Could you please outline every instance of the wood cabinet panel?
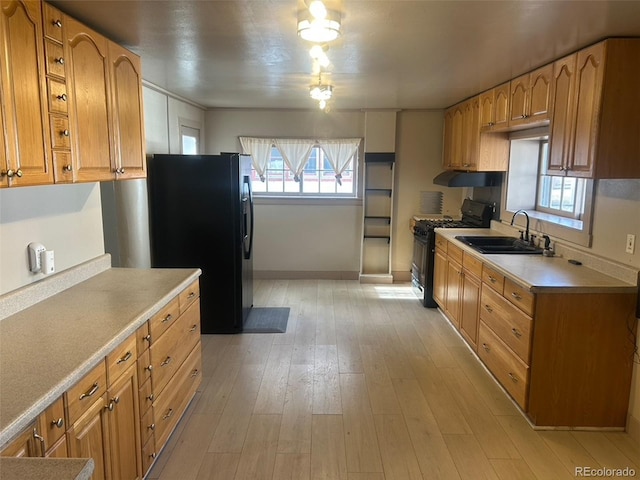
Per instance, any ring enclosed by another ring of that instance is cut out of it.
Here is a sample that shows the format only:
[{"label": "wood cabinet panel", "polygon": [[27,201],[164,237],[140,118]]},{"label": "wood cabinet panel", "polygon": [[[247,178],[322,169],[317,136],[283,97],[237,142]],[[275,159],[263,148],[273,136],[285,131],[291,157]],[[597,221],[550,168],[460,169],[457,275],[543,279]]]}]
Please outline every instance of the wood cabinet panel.
[{"label": "wood cabinet panel", "polygon": [[0,456],[7,457],[24,457],[39,456],[34,441],[33,434],[36,428],[35,422],[30,425],[12,441],[0,451]]},{"label": "wood cabinet panel", "polygon": [[69,90],[70,112],[70,123],[74,132],[73,147],[75,164],[74,168],[77,181],[100,181],[113,179],[112,156],[112,139],[110,129],[110,82],[107,39],[98,34],[65,14],[64,18],[66,39],[64,45],[67,62],[67,79]]},{"label": "wood cabinet panel", "polygon": [[480,319],[488,326],[528,365],[530,361],[531,345],[533,323],[532,318],[528,316],[515,307],[503,297],[495,292],[490,288],[483,288],[481,295]]},{"label": "wood cabinet panel", "polygon": [[69,455],[73,458],[92,458],[95,465],[92,480],[105,480],[109,478],[109,470],[108,459],[106,455],[108,442],[109,442],[108,431],[105,418],[103,414],[108,403],[106,397],[106,391],[100,396],[95,398],[89,407],[73,424],[67,433]]},{"label": "wood cabinet panel", "polygon": [[140,178],[146,176],[143,111],[142,96],[142,80],[141,63],[139,57],[113,42],[109,42],[109,58],[111,74],[111,82],[113,117],[113,136],[115,143],[115,171],[118,178]]},{"label": "wood cabinet panel", "polygon": [[64,400],[67,411],[67,418],[70,424],[74,424],[83,413],[93,404],[93,400],[103,395],[106,391],[107,386],[105,362],[101,361],[98,365],[64,394]]},{"label": "wood cabinet panel", "polygon": [[44,35],[48,38],[53,39],[62,45],[63,39],[63,35],[62,31],[63,25],[63,18],[59,10],[48,3],[42,3]]},{"label": "wood cabinet panel", "polygon": [[113,350],[106,358],[107,381],[109,386],[120,377],[123,373],[136,364],[137,355],[136,348],[136,336],[135,332]]},{"label": "wood cabinet panel", "polygon": [[504,297],[523,311],[530,316],[534,316],[535,304],[535,295],[517,283],[505,277],[504,286]]},{"label": "wood cabinet panel", "polygon": [[471,274],[466,268],[463,272],[461,301],[460,302],[460,332],[475,351],[477,347],[480,295],[481,288],[479,280]]},{"label": "wood cabinet panel", "polygon": [[501,295],[502,295],[504,288],[505,277],[501,274],[487,265],[488,264],[484,264],[482,274],[482,282],[492,288]]},{"label": "wood cabinet panel", "polygon": [[460,264],[452,260],[451,257],[448,256],[446,274],[446,286],[444,307],[451,322],[459,329],[460,325],[460,321],[459,317],[460,313],[460,297],[462,289],[462,268]]},{"label": "wood cabinet panel", "polygon": [[179,318],[180,310],[179,298],[176,297],[152,317],[149,321],[149,329],[152,341],[154,344],[168,328],[172,326],[175,321]]},{"label": "wood cabinet panel", "polygon": [[436,249],[434,260],[434,284],[433,299],[444,309],[447,284],[447,258],[445,253],[441,249]]},{"label": "wood cabinet panel", "polygon": [[41,6],[38,1],[2,0],[0,4],[0,48],[3,58],[0,71],[0,92],[3,104],[3,124],[4,162],[0,167],[1,186],[12,186],[46,184],[54,182],[49,153],[49,130],[47,111],[47,88],[45,80],[44,53]]},{"label": "wood cabinet panel", "polygon": [[199,286],[199,282],[195,281],[185,289],[179,294],[179,299],[180,313],[185,312],[190,305],[198,299],[200,295]]},{"label": "wood cabinet panel", "polygon": [[70,134],[68,118],[65,116],[50,115],[50,130],[53,149],[59,149],[70,150],[71,147],[70,142]]},{"label": "wood cabinet panel", "polygon": [[46,66],[46,73],[51,76],[55,76],[63,79],[65,78],[64,53],[62,45],[53,41],[47,39],[45,40]]},{"label": "wood cabinet panel", "polygon": [[500,339],[484,322],[480,321],[478,345],[478,355],[489,369],[493,373],[503,386],[520,406],[523,410],[527,411],[528,399],[529,373],[529,367],[510,351],[509,349]]},{"label": "wood cabinet panel", "polygon": [[[37,428],[38,433],[44,438],[45,451],[47,451],[64,436],[67,426],[64,419],[64,405],[63,398],[61,397],[53,403],[38,417]],[[60,455],[63,453],[59,452],[55,455]]]}]

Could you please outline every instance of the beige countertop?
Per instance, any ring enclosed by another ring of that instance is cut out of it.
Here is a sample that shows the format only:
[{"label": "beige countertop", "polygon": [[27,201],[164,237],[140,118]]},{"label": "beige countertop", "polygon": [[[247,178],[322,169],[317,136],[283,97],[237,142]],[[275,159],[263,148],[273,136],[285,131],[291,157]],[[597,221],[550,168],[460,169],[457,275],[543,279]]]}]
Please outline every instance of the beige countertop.
[{"label": "beige countertop", "polygon": [[91,369],[149,318],[197,278],[202,272],[198,269],[128,269],[110,268],[16,313],[0,320],[0,448],[18,434],[46,408]]},{"label": "beige countertop", "polygon": [[595,293],[600,292],[615,293],[632,293],[638,291],[638,286],[602,273],[585,265],[574,265],[568,262],[568,258],[556,257],[546,257],[539,255],[482,254],[454,238],[459,235],[471,235],[504,236],[503,232],[487,229],[452,229],[437,229],[435,231],[467,252],[487,263],[501,273],[515,280],[533,292],[566,293]]},{"label": "beige countertop", "polygon": [[89,480],[94,470],[94,463],[93,459],[66,459],[44,458],[39,457],[31,458],[18,458],[4,457],[0,459],[0,477],[3,480]]}]

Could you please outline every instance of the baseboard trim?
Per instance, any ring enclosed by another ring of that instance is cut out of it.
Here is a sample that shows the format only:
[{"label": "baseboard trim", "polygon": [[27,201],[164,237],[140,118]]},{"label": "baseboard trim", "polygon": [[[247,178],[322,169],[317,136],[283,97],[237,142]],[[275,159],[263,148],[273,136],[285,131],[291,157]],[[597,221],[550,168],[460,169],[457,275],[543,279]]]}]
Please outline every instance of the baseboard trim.
[{"label": "baseboard trim", "polygon": [[640,419],[635,418],[631,413],[628,417],[627,426],[627,433],[634,439],[637,444],[640,444]]},{"label": "baseboard trim", "polygon": [[266,271],[254,270],[253,275],[255,279],[286,280],[314,279],[333,280],[358,280],[359,276],[359,272],[355,271],[273,271]]}]

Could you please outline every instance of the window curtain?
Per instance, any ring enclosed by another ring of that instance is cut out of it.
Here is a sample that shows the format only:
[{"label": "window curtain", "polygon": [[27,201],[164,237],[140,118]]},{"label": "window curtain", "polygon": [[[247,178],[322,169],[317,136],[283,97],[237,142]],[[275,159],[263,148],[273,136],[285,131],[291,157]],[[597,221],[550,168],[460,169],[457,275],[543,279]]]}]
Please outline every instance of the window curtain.
[{"label": "window curtain", "polygon": [[341,178],[342,178],[341,174],[349,164],[349,162],[356,153],[360,143],[361,139],[337,139],[335,140],[319,140],[318,143],[325,153],[326,156],[334,170],[336,179],[339,185],[342,185]]},{"label": "window curtain", "polygon": [[274,143],[281,153],[285,163],[294,175],[294,180],[298,183],[300,180],[300,176],[309,158],[311,151],[315,144],[315,140],[303,139],[274,139]]},{"label": "window curtain", "polygon": [[266,169],[271,156],[271,150],[273,143],[273,139],[268,138],[244,137],[240,136],[239,139],[243,149],[243,153],[251,155],[254,168],[258,174],[262,182],[264,182]]}]

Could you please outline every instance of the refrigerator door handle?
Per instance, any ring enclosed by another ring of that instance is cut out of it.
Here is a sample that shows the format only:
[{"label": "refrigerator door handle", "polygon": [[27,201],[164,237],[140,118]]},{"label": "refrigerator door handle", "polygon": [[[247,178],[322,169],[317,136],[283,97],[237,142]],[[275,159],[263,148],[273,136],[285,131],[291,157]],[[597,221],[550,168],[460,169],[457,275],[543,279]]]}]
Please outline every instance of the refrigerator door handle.
[{"label": "refrigerator door handle", "polygon": [[[249,241],[248,246],[246,245],[247,235],[245,229],[243,242],[245,247],[244,250],[244,258],[249,259],[251,258],[253,242],[254,228],[254,205],[251,187],[250,178],[248,175],[244,177],[244,182],[246,186],[248,195],[249,209],[249,224],[250,222],[249,231]],[[245,211],[245,218],[244,225],[246,225],[246,217],[247,213]]]}]

